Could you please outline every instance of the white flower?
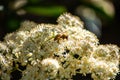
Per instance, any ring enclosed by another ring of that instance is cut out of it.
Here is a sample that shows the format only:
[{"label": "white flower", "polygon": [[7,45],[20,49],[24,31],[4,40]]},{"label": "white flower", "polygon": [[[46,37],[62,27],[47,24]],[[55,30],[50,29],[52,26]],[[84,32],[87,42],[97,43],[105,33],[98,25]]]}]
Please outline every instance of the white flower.
[{"label": "white flower", "polygon": [[98,40],[96,36],[92,33],[88,31],[83,28],[83,24],[78,17],[72,15],[67,13],[65,13],[58,18],[58,24],[54,25],[55,24],[37,24],[33,22],[27,21],[23,22],[19,30],[13,33],[8,34],[5,38],[5,41],[1,42],[0,43],[0,65],[1,71],[0,73],[1,79],[6,80],[11,80],[7,78],[9,78],[14,75],[14,71],[18,71],[18,73],[21,77],[20,80],[51,80],[49,79],[56,80],[71,80],[73,75],[77,74],[75,73],[80,73],[84,75],[88,74],[92,74],[91,75],[94,80],[107,80],[115,78],[115,77],[119,71],[120,53],[119,47],[109,44],[111,45],[100,45]]},{"label": "white flower", "polygon": [[60,66],[57,60],[56,59],[48,58],[43,60],[42,60],[41,64],[44,65],[53,65],[57,70]]}]

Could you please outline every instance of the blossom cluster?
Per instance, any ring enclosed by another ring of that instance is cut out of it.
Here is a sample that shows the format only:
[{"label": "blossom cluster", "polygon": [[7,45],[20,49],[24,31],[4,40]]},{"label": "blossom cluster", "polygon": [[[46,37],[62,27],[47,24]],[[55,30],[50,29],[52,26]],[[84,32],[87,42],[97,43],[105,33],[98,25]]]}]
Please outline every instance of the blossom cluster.
[{"label": "blossom cluster", "polygon": [[64,14],[60,16],[57,20],[58,24],[38,24],[30,21],[26,21],[22,23],[20,28],[15,32],[7,34],[5,37],[3,42],[0,42],[0,78],[3,80],[73,80],[73,78],[72,77],[78,73],[79,74],[85,75],[90,74],[93,79],[94,80],[105,80],[114,79],[117,74],[119,71],[120,54],[120,50],[118,46],[112,44],[100,45],[99,41],[95,35],[87,30],[84,29],[83,24],[83,23],[79,18],[68,13],[64,13]]}]

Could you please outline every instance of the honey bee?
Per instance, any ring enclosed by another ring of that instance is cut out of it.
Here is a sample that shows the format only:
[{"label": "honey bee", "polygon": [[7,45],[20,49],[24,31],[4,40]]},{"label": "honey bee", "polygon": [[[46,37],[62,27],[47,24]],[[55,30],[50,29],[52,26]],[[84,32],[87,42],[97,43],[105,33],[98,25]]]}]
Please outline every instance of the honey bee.
[{"label": "honey bee", "polygon": [[55,42],[56,40],[59,44],[59,42],[62,38],[64,41],[64,39],[68,40],[68,35],[64,33],[62,34],[57,34],[54,39]]}]

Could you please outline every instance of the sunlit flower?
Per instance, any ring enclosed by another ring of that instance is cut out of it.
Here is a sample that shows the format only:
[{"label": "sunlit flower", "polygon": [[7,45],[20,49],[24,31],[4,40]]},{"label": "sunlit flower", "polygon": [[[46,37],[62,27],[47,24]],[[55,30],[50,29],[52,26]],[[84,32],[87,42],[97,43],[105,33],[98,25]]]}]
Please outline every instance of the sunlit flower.
[{"label": "sunlit flower", "polygon": [[13,33],[8,34],[3,42],[0,42],[0,74],[1,78],[0,79],[5,80],[15,80],[15,75],[19,73],[19,79],[22,80],[51,80],[49,79],[56,80],[72,80],[72,77],[78,73],[85,75],[87,74],[91,74],[91,77],[95,80],[105,80],[114,79],[117,74],[118,72],[119,74],[120,56],[120,51],[118,46],[110,44],[108,45],[100,45],[99,41],[96,36],[92,33],[84,29],[83,24],[83,23],[79,18],[68,13],[65,13],[58,18],[58,23],[57,25],[51,24],[37,24],[33,22],[27,21],[23,22],[19,30]]}]

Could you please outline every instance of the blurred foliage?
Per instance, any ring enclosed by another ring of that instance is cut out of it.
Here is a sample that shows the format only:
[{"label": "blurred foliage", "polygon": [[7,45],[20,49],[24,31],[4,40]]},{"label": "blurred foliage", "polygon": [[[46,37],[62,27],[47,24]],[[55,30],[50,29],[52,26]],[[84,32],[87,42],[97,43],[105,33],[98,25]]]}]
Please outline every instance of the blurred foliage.
[{"label": "blurred foliage", "polygon": [[[27,20],[33,20],[34,22],[34,19],[30,19],[36,17],[40,18],[43,17],[47,18],[51,18],[51,20],[58,17],[61,14],[65,12],[69,12],[73,14],[78,15],[84,21],[86,25],[85,25],[87,29],[93,32],[99,37],[100,37],[101,33],[101,21],[105,23],[106,21],[110,21],[113,20],[114,14],[114,8],[112,4],[112,2],[110,2],[110,0],[77,0],[63,0],[65,1],[59,0],[5,0],[1,1],[3,2],[1,6],[3,6],[4,9],[0,11],[4,14],[6,23],[7,31],[10,32],[16,30],[19,26],[22,21]],[[96,15],[94,15],[90,13],[88,13],[92,11],[94,14]],[[88,10],[86,15],[85,9],[86,10]],[[92,16],[95,19],[91,19]],[[29,17],[25,17],[28,16],[29,14]],[[89,16],[85,16],[88,15],[89,14]],[[84,9],[83,7],[84,5]],[[95,27],[92,27],[93,26]]]},{"label": "blurred foliage", "polygon": [[[110,3],[110,0],[88,0],[90,1],[86,0],[82,0],[81,3],[90,8],[94,10],[95,12],[99,14],[99,16],[104,18],[105,19],[106,18],[108,20],[112,19],[114,16],[114,7],[111,1]],[[108,10],[109,10],[109,11],[108,12]]]},{"label": "blurred foliage", "polygon": [[40,15],[49,17],[53,16],[52,17],[60,16],[59,15],[66,11],[66,8],[62,6],[46,6],[48,7],[44,6],[27,6],[26,8],[25,6],[25,11],[28,11],[26,12],[31,13],[35,15]]}]

